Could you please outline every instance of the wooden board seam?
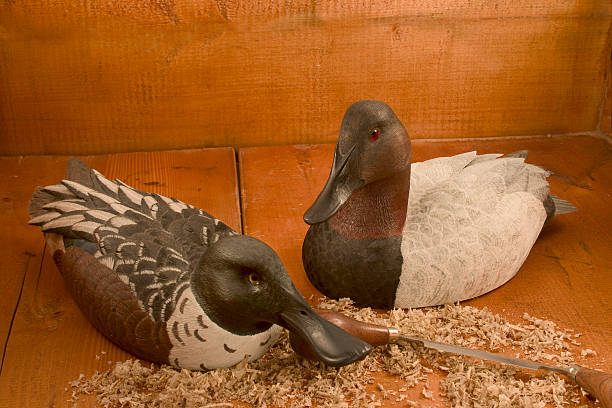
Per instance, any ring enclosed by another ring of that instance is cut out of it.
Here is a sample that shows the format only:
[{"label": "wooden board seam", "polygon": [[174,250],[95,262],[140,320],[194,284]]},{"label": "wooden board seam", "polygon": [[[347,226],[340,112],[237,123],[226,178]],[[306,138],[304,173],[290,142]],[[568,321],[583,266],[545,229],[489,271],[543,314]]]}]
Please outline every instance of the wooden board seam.
[{"label": "wooden board seam", "polygon": [[[0,364],[0,375],[1,377],[4,365],[8,344],[11,337],[12,330],[16,315],[20,305],[26,279],[30,263],[36,256],[26,250],[25,253],[28,257],[22,279],[17,300],[12,312],[11,319],[5,341],[3,346],[2,357]],[[39,274],[41,273],[46,247],[46,241],[43,247],[42,254],[40,263],[39,268]]]},{"label": "wooden board seam", "polygon": [[[514,140],[526,140],[549,139],[553,139],[569,137],[591,137],[597,139],[603,139],[612,145],[612,135],[606,133],[600,130],[588,131],[560,134],[538,135],[510,136],[467,138],[450,138],[446,139],[436,138],[415,139],[411,140],[411,143],[425,144],[430,143],[461,142],[499,141]],[[238,165],[240,169],[239,161],[240,162],[244,151],[266,147],[284,146],[286,145],[273,145],[269,146],[247,146],[239,148]],[[309,146],[316,145],[318,144],[292,144],[287,146]],[[241,187],[241,199],[244,192],[239,178],[239,183]],[[333,144],[331,143],[320,143],[323,144]]]},{"label": "wooden board seam", "polygon": [[238,192],[239,202],[239,206],[242,234],[247,234],[246,223],[244,214],[246,209],[245,207],[246,203],[243,198],[246,192],[245,185],[243,182],[244,179],[243,168],[240,164],[242,162],[243,150],[246,148],[240,148],[236,153],[236,158],[235,162],[238,169],[237,178]]},{"label": "wooden board seam", "polygon": [[232,151],[234,162],[233,170],[234,174],[234,178],[236,181],[234,190],[236,198],[236,203],[235,203],[239,213],[240,223],[240,229],[239,233],[244,235],[245,227],[244,229],[245,223],[243,213],[242,205],[241,182],[241,178],[239,160],[238,152],[233,147],[229,147]]},{"label": "wooden board seam", "polygon": [[604,132],[602,125],[604,120],[612,121],[612,112],[610,116],[605,119],[606,107],[612,86],[612,22],[609,26],[607,36],[606,43],[604,47],[602,59],[604,68],[604,78],[602,90],[602,95],[599,108],[599,121],[597,125],[597,130]]},{"label": "wooden board seam", "polygon": [[611,143],[612,143],[607,134],[600,130],[595,130],[593,131],[588,131],[560,134],[536,135],[514,136],[493,137],[473,138],[456,138],[442,139],[438,138],[424,139],[413,139],[411,143],[432,143],[455,142],[466,142],[489,141],[499,141],[522,140],[553,139],[557,139],[569,137],[590,137],[598,139],[603,139]]},{"label": "wooden board seam", "polygon": [[[598,125],[598,129],[602,131],[605,129],[612,132],[612,112],[611,108],[612,102],[612,25],[611,23],[608,30],[607,41],[604,50],[604,54],[603,58],[605,66],[604,79],[603,93],[600,106],[600,119]],[[608,121],[606,128],[603,128],[603,123],[604,119]]]}]

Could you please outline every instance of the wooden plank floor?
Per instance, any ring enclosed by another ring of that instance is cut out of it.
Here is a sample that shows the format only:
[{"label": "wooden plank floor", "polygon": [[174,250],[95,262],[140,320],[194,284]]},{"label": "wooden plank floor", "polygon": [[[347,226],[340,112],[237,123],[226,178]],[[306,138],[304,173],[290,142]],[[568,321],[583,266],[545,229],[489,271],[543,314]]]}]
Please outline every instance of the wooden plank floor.
[{"label": "wooden plank floor", "polygon": [[[608,208],[612,187],[612,149],[604,140],[587,137],[487,141],[443,142],[414,141],[414,161],[476,149],[482,152],[506,152],[526,148],[530,150],[530,162],[544,165],[557,173],[551,179],[552,191],[577,205],[581,211],[557,219],[544,231],[518,275],[501,289],[466,303],[480,307],[487,307],[510,318],[517,318],[527,311],[583,333],[583,345],[600,353],[596,360],[590,359],[585,363],[601,362],[600,368],[612,371],[612,355],[609,347],[612,342],[612,247],[610,236],[612,221]],[[27,226],[27,203],[35,186],[51,184],[63,178],[66,156],[31,156],[27,157],[0,157],[0,269],[4,284],[0,289],[0,335],[4,345],[0,383],[0,407],[72,407],[65,387],[81,373],[87,375],[108,368],[107,361],[125,360],[129,355],[111,344],[87,322],[65,290],[60,276],[44,248],[44,242],[37,228]],[[328,174],[333,152],[332,145],[251,148],[240,151],[240,171],[243,223],[247,234],[261,238],[277,250],[300,291],[307,297],[317,292],[306,279],[301,264],[301,243],[307,228],[300,217],[318,193]],[[230,149],[207,149],[201,150],[90,156],[82,159],[109,177],[116,177],[135,187],[175,197],[208,210],[239,231],[241,223],[234,151]],[[386,388],[393,388],[392,379],[385,379]],[[78,406],[95,405],[90,398]]]},{"label": "wooden plank floor", "polygon": [[[524,149],[529,149],[529,162],[545,166],[556,173],[550,180],[552,192],[572,202],[579,208],[578,212],[555,218],[542,233],[521,270],[509,283],[490,293],[464,303],[481,308],[485,307],[510,319],[518,321],[524,312],[557,322],[562,328],[570,328],[584,334],[581,338],[583,347],[595,350],[599,358],[577,361],[612,372],[612,260],[610,201],[612,191],[612,150],[605,140],[589,137],[563,137],[484,141],[439,142],[417,141],[413,142],[413,160],[418,161],[474,150],[484,153],[500,152],[504,153]],[[296,285],[306,298],[320,293],[307,281],[301,262],[301,244],[307,230],[302,215],[319,193],[327,178],[332,161],[334,145],[315,145],[248,148],[239,151],[239,161],[244,232],[263,240],[278,252]],[[398,389],[392,378],[379,378],[386,389]],[[412,391],[411,399],[430,405],[430,401],[421,399],[418,388]],[[433,375],[429,381],[434,390],[439,380]],[[436,405],[441,406],[439,394],[435,394]]]},{"label": "wooden plank floor", "polygon": [[[65,290],[62,279],[50,256],[43,251],[44,241],[38,228],[27,226],[27,204],[35,186],[55,183],[63,178],[67,157],[60,156],[0,157],[0,224],[0,275],[5,283],[0,289],[1,314],[0,327],[4,349],[0,379],[0,407],[72,407],[65,387],[82,373],[86,375],[109,368],[107,361],[126,360],[130,356],[113,345],[89,324]],[[205,209],[238,231],[241,227],[234,151],[230,148],[123,154],[83,157],[84,161],[110,178],[117,178],[137,188],[170,196]],[[95,405],[92,399],[80,406]]]}]

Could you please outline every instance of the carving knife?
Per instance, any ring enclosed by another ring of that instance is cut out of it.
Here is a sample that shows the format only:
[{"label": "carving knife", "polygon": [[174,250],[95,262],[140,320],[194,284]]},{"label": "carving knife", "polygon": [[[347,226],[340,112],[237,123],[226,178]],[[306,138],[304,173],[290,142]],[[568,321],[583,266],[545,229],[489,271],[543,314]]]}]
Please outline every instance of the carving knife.
[{"label": "carving knife", "polygon": [[[536,370],[543,369],[563,374],[599,400],[604,408],[612,408],[612,374],[599,371],[576,365],[566,368],[516,358],[508,357],[503,355],[465,347],[432,341],[421,338],[403,335],[396,329],[358,321],[338,312],[320,309],[315,309],[322,317],[353,335],[360,338],[374,346],[394,343],[409,342],[440,351],[468,356],[514,366]],[[297,353],[306,358],[317,359],[306,343],[302,342],[297,336],[290,336],[291,346]]]}]

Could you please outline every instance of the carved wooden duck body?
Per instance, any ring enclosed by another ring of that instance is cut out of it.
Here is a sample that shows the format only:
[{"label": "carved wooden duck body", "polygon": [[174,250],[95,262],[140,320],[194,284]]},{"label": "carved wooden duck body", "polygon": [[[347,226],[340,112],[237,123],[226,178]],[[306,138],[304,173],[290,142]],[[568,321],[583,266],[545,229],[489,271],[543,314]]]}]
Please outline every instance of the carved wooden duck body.
[{"label": "carved wooden duck body", "polygon": [[77,159],[68,161],[66,180],[58,184],[40,188],[33,195],[29,210],[32,224],[41,226],[66,285],[80,308],[96,328],[116,344],[143,359],[189,369],[204,370],[231,366],[247,358],[258,359],[276,340],[284,326],[312,344],[328,365],[344,365],[363,357],[370,349],[367,344],[323,320],[308,306],[291,281],[276,253],[264,243],[256,239],[238,234],[225,224],[204,211],[174,199],[133,189],[119,181],[110,181]]},{"label": "carved wooden duck body", "polygon": [[478,155],[472,152],[410,164],[410,140],[403,125],[387,105],[378,101],[361,101],[352,105],[344,116],[329,178],[323,190],[303,218],[311,225],[303,244],[303,262],[308,277],[319,290],[332,298],[349,297],[361,305],[382,308],[422,307],[453,302],[478,296],[498,287],[514,276],[526,258],[546,220],[553,215],[574,211],[574,207],[566,201],[549,194],[548,170],[525,163],[526,152],[522,151],[503,156],[499,154]]}]

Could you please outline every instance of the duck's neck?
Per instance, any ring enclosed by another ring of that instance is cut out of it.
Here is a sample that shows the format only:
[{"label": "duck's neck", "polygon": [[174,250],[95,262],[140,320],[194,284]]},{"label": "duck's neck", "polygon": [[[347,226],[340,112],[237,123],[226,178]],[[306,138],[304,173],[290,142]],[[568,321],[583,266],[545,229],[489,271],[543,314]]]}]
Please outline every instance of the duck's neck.
[{"label": "duck's neck", "polygon": [[410,184],[410,165],[406,170],[384,179],[369,184],[354,192],[345,204],[329,221],[332,227],[338,232],[347,238],[353,239],[374,238],[386,237],[401,234],[406,218]]}]

